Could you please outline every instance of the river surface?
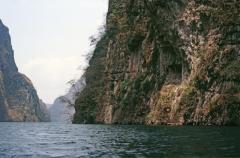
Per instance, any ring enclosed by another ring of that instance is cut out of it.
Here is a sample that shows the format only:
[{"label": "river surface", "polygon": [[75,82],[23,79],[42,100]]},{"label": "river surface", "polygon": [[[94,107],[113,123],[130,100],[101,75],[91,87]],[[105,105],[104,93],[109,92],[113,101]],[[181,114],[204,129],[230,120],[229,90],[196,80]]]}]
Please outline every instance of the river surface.
[{"label": "river surface", "polygon": [[0,123],[0,158],[99,158],[122,158],[142,158],[146,157],[153,158],[199,158],[203,157],[210,158],[233,157],[240,158],[240,127],[190,127],[148,126],[130,126],[108,125],[76,125],[53,123]]}]

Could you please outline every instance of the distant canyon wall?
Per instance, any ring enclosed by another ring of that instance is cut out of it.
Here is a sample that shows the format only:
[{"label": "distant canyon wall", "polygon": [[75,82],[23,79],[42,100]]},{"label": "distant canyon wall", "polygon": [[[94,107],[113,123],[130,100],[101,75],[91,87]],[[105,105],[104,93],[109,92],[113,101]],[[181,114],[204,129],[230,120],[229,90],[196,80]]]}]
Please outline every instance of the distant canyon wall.
[{"label": "distant canyon wall", "polygon": [[11,41],[8,28],[3,24],[0,19],[0,121],[15,121],[19,122],[26,121],[30,122],[43,121],[49,121],[50,119],[46,106],[38,97],[37,93],[31,81],[24,75],[18,72],[18,69],[15,63],[13,50],[12,48]]}]

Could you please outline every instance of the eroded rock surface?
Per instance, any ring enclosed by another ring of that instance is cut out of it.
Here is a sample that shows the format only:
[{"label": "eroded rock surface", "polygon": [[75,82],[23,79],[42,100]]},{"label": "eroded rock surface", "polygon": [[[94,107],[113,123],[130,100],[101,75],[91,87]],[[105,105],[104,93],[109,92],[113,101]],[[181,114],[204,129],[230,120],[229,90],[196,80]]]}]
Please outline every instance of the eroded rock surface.
[{"label": "eroded rock surface", "polygon": [[86,87],[80,95],[76,102],[76,112],[74,122],[78,123],[87,122],[91,123],[128,124],[176,124],[181,125],[185,124],[202,125],[239,125],[240,121],[240,28],[240,2],[236,0],[156,0],[109,0],[109,10],[107,16],[106,32],[97,45],[89,67],[86,72]]}]

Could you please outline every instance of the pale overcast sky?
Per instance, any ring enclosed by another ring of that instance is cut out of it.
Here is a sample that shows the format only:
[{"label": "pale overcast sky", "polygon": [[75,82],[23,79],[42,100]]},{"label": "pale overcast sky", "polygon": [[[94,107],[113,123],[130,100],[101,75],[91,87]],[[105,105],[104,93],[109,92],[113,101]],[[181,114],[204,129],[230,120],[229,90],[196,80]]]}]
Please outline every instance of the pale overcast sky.
[{"label": "pale overcast sky", "polygon": [[89,37],[97,32],[97,29],[104,23],[107,10],[108,0],[0,0],[0,17],[5,25],[9,28],[12,40],[12,43],[15,54],[15,60],[20,72],[26,74],[32,81],[39,94],[39,97],[47,103],[52,103],[55,98],[65,93],[68,87],[66,84],[68,80],[79,78],[82,72],[76,68],[85,65],[84,56],[89,50]]}]

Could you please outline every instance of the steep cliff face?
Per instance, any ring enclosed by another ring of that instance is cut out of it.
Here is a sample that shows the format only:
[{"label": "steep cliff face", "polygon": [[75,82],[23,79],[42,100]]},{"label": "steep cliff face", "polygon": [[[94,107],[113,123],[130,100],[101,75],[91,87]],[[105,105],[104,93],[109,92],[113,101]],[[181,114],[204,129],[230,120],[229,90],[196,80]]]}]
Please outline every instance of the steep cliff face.
[{"label": "steep cliff face", "polygon": [[107,17],[107,27],[105,35],[97,45],[93,57],[90,62],[90,66],[85,73],[86,77],[87,85],[85,89],[76,102],[76,112],[74,122],[78,123],[85,122],[95,123],[146,124],[176,124],[219,125],[240,124],[240,45],[240,3],[236,0],[171,0],[167,1],[163,0],[109,0],[109,11]]},{"label": "steep cliff face", "polygon": [[11,41],[8,29],[7,27],[3,25],[2,21],[0,21],[0,121],[49,121],[49,117],[44,103],[40,101],[34,88],[30,80],[24,75],[19,73],[16,65],[14,60],[14,56],[11,44]]}]

